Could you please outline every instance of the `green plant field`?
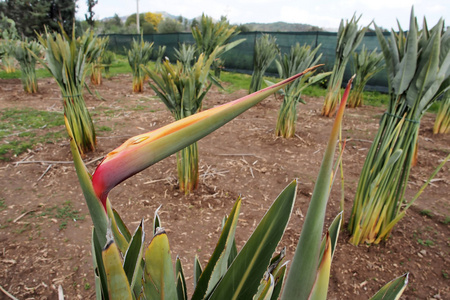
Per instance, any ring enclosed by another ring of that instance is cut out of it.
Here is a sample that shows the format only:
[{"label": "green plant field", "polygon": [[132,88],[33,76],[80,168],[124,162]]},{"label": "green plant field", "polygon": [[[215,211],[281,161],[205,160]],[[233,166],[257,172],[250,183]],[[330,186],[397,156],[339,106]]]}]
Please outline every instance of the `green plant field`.
[{"label": "green plant field", "polygon": [[[247,90],[250,85],[251,80],[251,76],[247,74],[236,73],[232,72],[221,72],[221,81],[229,83],[224,92],[231,93],[241,89]],[[374,91],[366,91],[363,94],[365,103],[363,104],[378,107],[384,106],[389,102],[389,95]],[[124,55],[116,54],[116,59],[110,67],[109,76],[114,76],[114,75],[131,73],[131,69]],[[327,90],[316,84],[305,89],[303,93],[305,96],[316,97],[324,97]],[[20,78],[21,74],[20,69],[12,73],[7,73],[1,69],[0,74],[0,79],[7,79]],[[44,69],[38,69],[36,72],[38,78],[47,78],[51,77],[50,73]],[[427,112],[437,113],[438,106],[435,102]],[[265,78],[273,82],[278,82],[279,78],[269,77]],[[151,61],[149,64],[149,69],[154,69],[155,62]],[[263,88],[267,86],[263,83]],[[105,76],[104,71],[102,76]]]}]

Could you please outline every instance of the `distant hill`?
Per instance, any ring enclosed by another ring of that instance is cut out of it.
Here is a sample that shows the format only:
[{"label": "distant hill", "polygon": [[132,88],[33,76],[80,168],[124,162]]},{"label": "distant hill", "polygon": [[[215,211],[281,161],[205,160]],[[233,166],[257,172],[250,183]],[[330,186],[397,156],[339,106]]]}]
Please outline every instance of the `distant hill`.
[{"label": "distant hill", "polygon": [[[271,23],[254,23],[250,23],[240,24],[241,26],[245,26],[251,31],[281,32],[289,32],[312,31],[337,31],[334,29],[326,29],[311,25],[307,24],[295,23],[277,22]],[[168,13],[164,11],[156,12],[157,13],[161,13],[164,18],[168,18],[177,19],[180,17],[179,16],[175,16]],[[120,17],[123,22],[129,17],[127,16]],[[201,16],[198,17],[187,21],[191,22],[195,19],[200,20]],[[101,21],[107,20],[113,17],[107,17]]]},{"label": "distant hill", "polygon": [[272,23],[250,23],[242,24],[246,26],[251,30],[249,31],[258,31],[287,32],[310,31],[323,31],[322,29],[316,26],[308,25],[309,24],[293,23],[279,22],[276,22]]}]

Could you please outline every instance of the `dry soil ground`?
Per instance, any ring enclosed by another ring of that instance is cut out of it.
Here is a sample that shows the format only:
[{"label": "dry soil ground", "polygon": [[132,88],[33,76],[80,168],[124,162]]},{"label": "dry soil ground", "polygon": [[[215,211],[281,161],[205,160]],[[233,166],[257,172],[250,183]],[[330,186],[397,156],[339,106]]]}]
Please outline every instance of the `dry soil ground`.
[{"label": "dry soil ground", "polygon": [[[123,183],[111,192],[110,199],[130,228],[134,228],[141,218],[145,219],[147,237],[150,232],[154,212],[161,204],[160,216],[169,236],[173,255],[181,257],[192,293],[192,263],[196,253],[205,264],[217,240],[222,217],[228,213],[239,194],[244,198],[237,233],[238,248],[244,243],[273,200],[292,179],[299,178],[298,198],[288,228],[280,246],[287,246],[288,257],[292,257],[314,185],[332,121],[319,115],[323,99],[306,98],[308,105],[300,105],[296,137],[291,139],[275,138],[274,131],[279,100],[271,97],[199,142],[201,174],[201,181],[198,191],[186,196],[177,189],[175,156],[168,158]],[[0,212],[0,285],[19,299],[57,299],[57,286],[62,285],[67,299],[94,299],[94,284],[90,248],[91,222],[72,164],[68,141],[63,139],[56,143],[39,144],[27,152],[0,164],[0,199],[4,200]],[[450,240],[448,219],[450,215],[450,172],[447,164],[395,229],[389,240],[379,245],[354,247],[348,243],[349,235],[345,230],[341,234],[332,267],[328,299],[367,299],[386,282],[406,272],[410,272],[409,283],[402,299],[450,299]],[[85,99],[99,131],[97,152],[86,155],[86,161],[96,160],[87,167],[93,172],[99,159],[131,136],[155,129],[172,121],[172,117],[148,87],[143,94],[132,94],[130,75],[119,75],[104,81],[104,85],[94,88],[105,100],[86,94]],[[345,218],[347,222],[361,168],[384,108],[366,106],[347,110],[343,127],[344,137],[351,139],[344,152],[345,190]],[[435,116],[428,114],[422,120],[419,142],[419,164],[412,170],[406,198],[411,199],[439,163],[450,150],[450,135],[433,135],[431,131]],[[19,80],[0,80],[0,109],[29,107],[45,111],[62,111],[59,89],[52,79],[41,79],[39,83],[39,94],[29,96],[23,92]],[[204,103],[206,108],[244,96],[246,92],[242,90],[229,94],[212,89]],[[329,201],[326,222],[327,227],[339,210],[340,186],[337,179]],[[36,133],[42,135],[53,129],[41,128]],[[1,291],[0,299],[8,299]]]}]

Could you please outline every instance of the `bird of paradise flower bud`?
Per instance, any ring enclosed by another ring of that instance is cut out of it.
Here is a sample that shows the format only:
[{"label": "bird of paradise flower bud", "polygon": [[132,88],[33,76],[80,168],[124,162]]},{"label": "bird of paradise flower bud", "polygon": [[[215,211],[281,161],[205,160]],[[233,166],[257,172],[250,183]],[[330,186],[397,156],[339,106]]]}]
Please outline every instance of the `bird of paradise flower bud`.
[{"label": "bird of paradise flower bud", "polygon": [[298,74],[269,87],[223,105],[212,108],[175,122],[153,131],[133,137],[128,140],[116,149],[109,153],[105,158],[98,166],[92,178],[93,187],[97,196],[101,201],[104,207],[106,207],[106,201],[109,191],[118,184],[162,159],[182,149],[219,128],[240,114],[261,101],[265,98],[296,79],[320,66],[318,65],[307,69],[301,73]]}]

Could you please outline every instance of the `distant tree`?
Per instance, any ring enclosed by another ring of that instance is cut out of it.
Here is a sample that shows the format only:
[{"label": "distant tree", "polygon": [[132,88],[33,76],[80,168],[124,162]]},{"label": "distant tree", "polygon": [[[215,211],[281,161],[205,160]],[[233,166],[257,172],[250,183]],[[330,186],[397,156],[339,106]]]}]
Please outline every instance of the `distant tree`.
[{"label": "distant tree", "polygon": [[189,27],[194,28],[199,26],[199,23],[197,19],[193,19],[191,23],[191,26]]},{"label": "distant tree", "polygon": [[145,14],[145,21],[153,25],[154,30],[157,31],[159,23],[162,21],[163,17],[161,13],[156,13],[148,12],[146,13]]},{"label": "distant tree", "polygon": [[183,18],[183,23],[182,21],[183,27],[183,31],[190,31],[190,25],[189,27],[190,23],[189,20],[187,18]]},{"label": "distant tree", "polygon": [[94,28],[95,24],[94,16],[95,14],[93,10],[93,8],[98,2],[98,0],[88,0],[86,1],[88,8],[88,14],[85,14],[85,18],[91,29]]},{"label": "distant tree", "polygon": [[[141,13],[140,15],[139,13],[139,18],[140,32],[146,34],[155,33],[156,31],[151,23],[147,22],[145,19],[145,13]],[[127,18],[125,22],[125,26],[127,27],[128,32],[132,32],[135,33],[135,29],[132,29],[132,26],[136,27],[136,14],[132,14]]]},{"label": "distant tree", "polygon": [[244,24],[241,24],[237,26],[237,30],[241,32],[250,32],[251,30],[251,29],[248,25]]},{"label": "distant tree", "polygon": [[11,19],[5,16],[3,12],[1,13],[0,14],[0,39],[5,40],[12,40],[17,39],[18,36],[16,26],[14,20]]},{"label": "distant tree", "polygon": [[20,35],[31,37],[35,37],[35,31],[41,34],[46,26],[50,31],[54,30],[59,31],[59,24],[60,22],[66,32],[71,32],[73,25],[76,7],[76,0],[49,0],[45,1],[39,0],[3,0],[1,2],[0,11],[4,13],[7,17],[15,21],[17,30]]},{"label": "distant tree", "polygon": [[[76,6],[76,0],[49,0],[50,4],[50,8],[49,17],[50,22],[49,27],[55,31],[59,31],[59,23],[61,23],[63,27],[66,32],[70,32],[72,31],[75,18]],[[44,19],[42,24],[44,25],[49,21]],[[32,9],[30,13],[33,13]]]},{"label": "distant tree", "polygon": [[[136,13],[134,13],[127,18],[125,22],[125,26],[134,25],[136,24]],[[145,13],[141,13],[139,16],[139,21],[141,26],[145,21]]]},{"label": "distant tree", "polygon": [[311,26],[311,28],[307,31],[323,31],[323,29],[317,26]]},{"label": "distant tree", "polygon": [[154,28],[153,24],[146,22],[140,25],[141,33],[146,34],[150,34],[158,32],[156,31],[158,30]]},{"label": "distant tree", "polygon": [[122,21],[118,15],[117,13],[111,18],[113,19],[110,19],[111,24],[113,25],[120,26],[122,25]]},{"label": "distant tree", "polygon": [[172,33],[181,32],[183,27],[181,23],[175,19],[170,18],[166,18],[160,22],[158,28],[158,32],[161,33]]}]

